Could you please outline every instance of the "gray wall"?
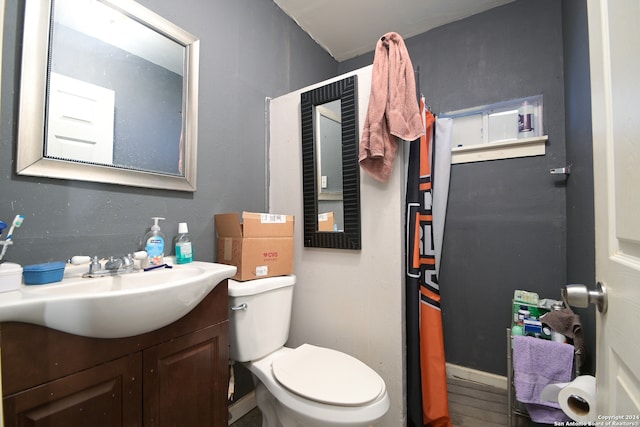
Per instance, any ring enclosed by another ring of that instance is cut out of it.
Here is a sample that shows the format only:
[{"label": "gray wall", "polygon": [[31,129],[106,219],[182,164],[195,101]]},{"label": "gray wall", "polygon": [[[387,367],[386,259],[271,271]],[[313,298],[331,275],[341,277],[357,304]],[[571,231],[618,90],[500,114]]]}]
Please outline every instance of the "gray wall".
[{"label": "gray wall", "polygon": [[[592,122],[590,86],[587,10],[585,4],[586,0],[563,0],[562,5],[564,37],[565,109],[566,153],[567,163],[572,165],[571,174],[567,182],[567,283],[584,283],[593,289],[595,282],[595,253],[593,180]],[[573,309],[581,318],[586,338],[587,350],[585,368],[585,372],[595,372],[595,334],[596,326],[594,306],[587,309]]]},{"label": "gray wall", "polygon": [[[586,5],[583,0],[567,1],[567,14],[563,17],[563,3],[552,0],[519,0],[512,3],[430,31],[405,40],[414,66],[420,70],[420,88],[434,112],[445,112],[539,94],[544,96],[544,129],[549,138],[544,156],[453,165],[440,276],[446,357],[448,362],[488,372],[506,375],[506,346],[505,329],[510,323],[510,306],[514,288],[539,292],[541,297],[560,299],[560,288],[572,278],[593,284],[593,208],[590,204],[593,190],[589,158],[591,150],[588,69],[588,49],[585,44],[586,22]],[[549,175],[549,169],[572,163],[578,167],[581,178]],[[340,64],[340,73],[372,63],[373,53]],[[593,353],[595,325],[589,326],[588,344]],[[594,318],[593,311],[584,310],[585,324]],[[563,44],[563,26],[568,33]],[[565,114],[569,120],[565,130]]]},{"label": "gray wall", "polygon": [[17,107],[19,94],[22,21],[25,0],[7,1],[4,34],[0,135],[0,219],[10,222],[17,213],[25,215],[24,224],[14,234],[14,244],[7,252],[6,259],[23,265],[65,259],[78,254],[93,254],[104,256],[129,252],[137,249],[140,239],[151,224],[150,216],[167,217],[161,226],[169,239],[176,235],[178,222],[188,222],[196,260],[214,261],[214,213],[238,211],[263,211],[265,207],[265,98],[277,96],[336,75],[338,64],[271,1],[235,0],[138,0],[142,4],[201,38],[199,110],[198,190],[194,194],[91,183],[17,176],[15,172]]}]

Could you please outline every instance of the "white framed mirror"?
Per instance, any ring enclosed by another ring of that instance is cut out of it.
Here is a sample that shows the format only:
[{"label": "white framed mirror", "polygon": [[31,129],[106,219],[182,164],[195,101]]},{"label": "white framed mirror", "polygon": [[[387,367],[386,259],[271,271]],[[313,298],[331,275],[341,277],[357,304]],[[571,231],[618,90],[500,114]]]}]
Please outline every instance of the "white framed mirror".
[{"label": "white framed mirror", "polygon": [[30,0],[26,1],[18,131],[17,174],[24,175],[186,191],[196,191],[196,176],[199,39],[132,0]]}]

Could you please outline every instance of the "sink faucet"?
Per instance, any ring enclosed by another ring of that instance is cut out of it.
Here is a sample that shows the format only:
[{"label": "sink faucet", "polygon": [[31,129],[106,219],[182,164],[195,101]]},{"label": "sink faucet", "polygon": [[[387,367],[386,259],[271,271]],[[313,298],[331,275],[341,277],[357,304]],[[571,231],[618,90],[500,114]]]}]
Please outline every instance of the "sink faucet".
[{"label": "sink faucet", "polygon": [[84,273],[83,277],[100,277],[112,275],[118,275],[138,272],[141,271],[139,268],[135,267],[134,258],[134,254],[127,254],[126,256],[118,257],[110,256],[103,266],[97,256],[91,257],[88,273]]}]

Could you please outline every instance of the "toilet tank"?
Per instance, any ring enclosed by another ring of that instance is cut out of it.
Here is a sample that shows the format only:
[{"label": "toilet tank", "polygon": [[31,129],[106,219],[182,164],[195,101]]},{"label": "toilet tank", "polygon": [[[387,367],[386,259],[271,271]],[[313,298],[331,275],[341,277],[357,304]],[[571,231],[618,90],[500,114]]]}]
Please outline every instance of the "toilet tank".
[{"label": "toilet tank", "polygon": [[257,360],[283,347],[288,338],[292,306],[293,288],[296,279],[294,275],[288,275],[241,282],[229,279],[228,284],[229,306],[229,330],[230,358],[238,362],[245,362]]}]

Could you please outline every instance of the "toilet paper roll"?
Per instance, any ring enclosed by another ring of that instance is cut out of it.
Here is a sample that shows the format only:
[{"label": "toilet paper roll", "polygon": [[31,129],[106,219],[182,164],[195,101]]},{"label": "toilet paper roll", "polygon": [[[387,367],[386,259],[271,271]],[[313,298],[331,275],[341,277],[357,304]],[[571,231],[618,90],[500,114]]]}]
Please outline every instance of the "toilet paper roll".
[{"label": "toilet paper roll", "polygon": [[578,377],[569,383],[562,383],[547,385],[543,390],[540,397],[541,402],[549,401],[552,402],[558,402],[563,412],[573,420],[581,422],[595,421],[597,416],[595,412],[596,408],[596,381],[595,377],[588,375],[584,375]]}]

